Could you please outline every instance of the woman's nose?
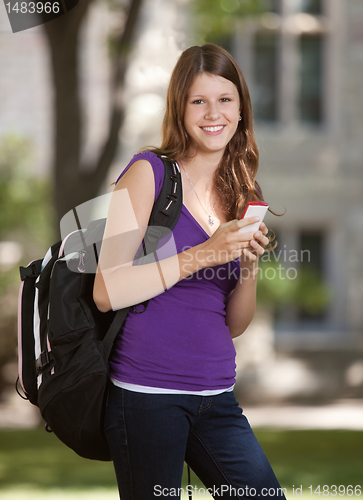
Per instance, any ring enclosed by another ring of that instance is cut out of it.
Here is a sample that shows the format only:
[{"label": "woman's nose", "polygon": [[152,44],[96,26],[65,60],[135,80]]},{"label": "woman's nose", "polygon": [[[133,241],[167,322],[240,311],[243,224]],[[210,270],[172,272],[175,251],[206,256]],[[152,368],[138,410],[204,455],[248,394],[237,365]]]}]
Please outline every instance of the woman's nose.
[{"label": "woman's nose", "polygon": [[211,120],[215,120],[219,118],[220,116],[220,112],[218,106],[216,105],[218,104],[210,103],[206,111],[205,115],[205,119]]}]

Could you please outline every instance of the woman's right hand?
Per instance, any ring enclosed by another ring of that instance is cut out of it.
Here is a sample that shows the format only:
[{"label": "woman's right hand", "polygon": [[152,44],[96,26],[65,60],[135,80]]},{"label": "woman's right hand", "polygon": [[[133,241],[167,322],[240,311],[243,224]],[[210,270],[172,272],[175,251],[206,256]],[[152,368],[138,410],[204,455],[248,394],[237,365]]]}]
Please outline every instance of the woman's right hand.
[{"label": "woman's right hand", "polygon": [[180,254],[180,260],[181,278],[184,278],[196,270],[224,264],[238,258],[242,255],[244,248],[252,249],[251,243],[253,240],[253,231],[246,233],[239,233],[238,230],[242,228],[258,221],[259,217],[251,217],[239,220],[236,219],[220,225],[213,235],[206,241],[199,245],[190,249],[185,252],[185,259],[181,258],[183,254]]}]

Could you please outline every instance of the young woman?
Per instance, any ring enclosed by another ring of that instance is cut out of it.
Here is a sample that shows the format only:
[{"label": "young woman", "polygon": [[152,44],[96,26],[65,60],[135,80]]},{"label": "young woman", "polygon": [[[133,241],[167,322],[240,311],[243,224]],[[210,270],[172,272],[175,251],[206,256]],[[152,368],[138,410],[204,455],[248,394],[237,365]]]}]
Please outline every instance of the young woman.
[{"label": "young woman", "polygon": [[[258,152],[254,137],[252,112],[249,94],[243,75],[233,58],[219,46],[208,44],[201,47],[192,47],[183,52],[173,72],[168,91],[161,148],[135,155],[117,182],[112,196],[93,297],[100,310],[118,309],[150,299],[147,310],[141,314],[130,312],[117,341],[110,363],[110,387],[105,429],[112,454],[121,500],[145,500],[161,496],[179,498],[184,460],[188,463],[215,498],[284,497],[279,484],[233,394],[235,379],[235,350],[231,339],[244,332],[254,316],[258,260],[269,243],[267,226],[262,222],[257,232],[239,233],[239,229],[254,222],[254,218],[240,219],[246,201],[262,199],[261,189],[255,180],[258,164]],[[154,201],[160,192],[165,168],[156,154],[164,154],[178,163],[182,177],[183,203],[181,215],[173,231],[174,249],[156,264],[132,265],[135,254],[142,241]]]}]

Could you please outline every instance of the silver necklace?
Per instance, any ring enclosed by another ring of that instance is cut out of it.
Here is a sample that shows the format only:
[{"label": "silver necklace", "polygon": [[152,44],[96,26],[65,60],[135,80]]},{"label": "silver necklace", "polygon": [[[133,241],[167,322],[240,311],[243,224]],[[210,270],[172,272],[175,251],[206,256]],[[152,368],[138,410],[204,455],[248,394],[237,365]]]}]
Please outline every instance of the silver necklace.
[{"label": "silver necklace", "polygon": [[214,202],[212,209],[210,213],[206,210],[202,203],[187,173],[181,161],[179,159],[179,163],[180,163],[187,178],[199,202],[201,206],[206,213],[208,217],[207,221],[210,226],[212,226],[215,224],[215,220],[216,219],[219,220],[215,214],[215,218],[214,220],[212,216],[217,199]]}]

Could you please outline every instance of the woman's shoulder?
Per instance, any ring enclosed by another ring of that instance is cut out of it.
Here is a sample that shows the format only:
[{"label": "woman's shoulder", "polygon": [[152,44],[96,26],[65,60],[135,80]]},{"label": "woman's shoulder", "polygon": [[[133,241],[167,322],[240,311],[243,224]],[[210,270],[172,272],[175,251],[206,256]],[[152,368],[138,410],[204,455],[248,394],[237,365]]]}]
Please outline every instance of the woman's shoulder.
[{"label": "woman's shoulder", "polygon": [[[163,184],[164,176],[164,165],[162,161],[155,153],[150,150],[146,150],[138,153],[134,155],[128,164],[117,179],[116,184],[119,180],[130,168],[133,164],[141,160],[147,161],[151,166],[153,171],[155,183],[155,200],[160,192]],[[145,166],[147,165],[145,162]]]}]

